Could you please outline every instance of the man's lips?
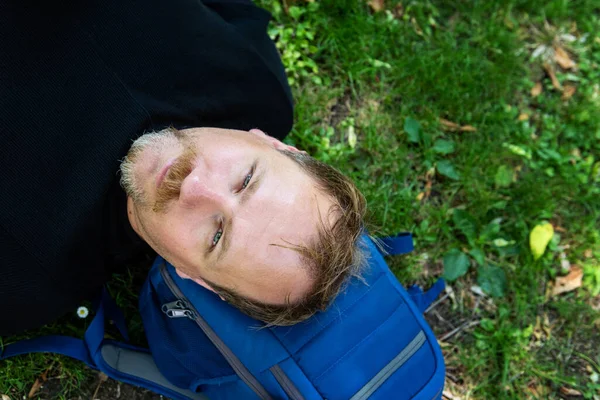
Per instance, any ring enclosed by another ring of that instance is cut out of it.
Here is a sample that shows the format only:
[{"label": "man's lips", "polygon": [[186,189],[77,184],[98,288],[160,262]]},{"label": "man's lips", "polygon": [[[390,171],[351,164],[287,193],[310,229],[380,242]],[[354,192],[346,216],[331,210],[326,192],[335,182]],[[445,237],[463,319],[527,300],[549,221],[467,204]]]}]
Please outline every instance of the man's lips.
[{"label": "man's lips", "polygon": [[168,171],[173,164],[176,159],[177,158],[170,158],[161,169],[158,174],[156,180],[156,185],[157,189],[159,187],[166,176],[168,172]]}]

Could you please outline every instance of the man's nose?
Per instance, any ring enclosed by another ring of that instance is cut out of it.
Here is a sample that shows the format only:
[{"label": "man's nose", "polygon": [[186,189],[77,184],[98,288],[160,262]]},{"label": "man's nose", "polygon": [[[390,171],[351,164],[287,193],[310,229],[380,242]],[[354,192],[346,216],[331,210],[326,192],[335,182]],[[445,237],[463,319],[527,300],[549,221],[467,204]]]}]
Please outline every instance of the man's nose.
[{"label": "man's nose", "polygon": [[186,207],[190,207],[206,209],[206,211],[214,211],[217,209],[230,210],[233,205],[231,196],[228,189],[227,180],[223,177],[208,173],[202,168],[196,168],[183,180],[180,190],[179,202]]}]

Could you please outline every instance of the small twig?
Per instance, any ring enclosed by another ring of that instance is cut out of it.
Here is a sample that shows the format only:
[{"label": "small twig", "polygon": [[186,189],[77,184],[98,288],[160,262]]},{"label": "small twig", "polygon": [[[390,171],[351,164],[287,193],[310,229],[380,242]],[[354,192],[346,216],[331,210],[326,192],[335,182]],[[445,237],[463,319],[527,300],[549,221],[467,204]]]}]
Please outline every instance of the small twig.
[{"label": "small twig", "polygon": [[439,338],[440,341],[444,342],[451,337],[455,335],[461,331],[472,327],[480,324],[480,320],[472,320],[466,322]]},{"label": "small twig", "polygon": [[520,372],[516,374],[508,380],[508,384],[512,384],[515,380],[524,374],[523,372]]},{"label": "small twig", "polygon": [[452,328],[454,328],[454,326],[444,318],[442,317],[438,311],[434,310],[432,310],[434,314],[438,319],[439,320],[443,323],[450,326]]},{"label": "small twig", "polygon": [[600,364],[596,363],[596,362],[586,355],[580,352],[575,352],[575,355],[581,358],[587,362],[594,368],[595,368],[598,373],[600,373]]},{"label": "small twig", "polygon": [[433,303],[426,309],[424,313],[426,314],[434,308],[448,297],[450,295],[447,293],[439,299],[437,300]]},{"label": "small twig", "polygon": [[442,394],[443,398],[449,400],[460,400],[460,397],[458,397],[454,395],[450,392],[448,390],[444,390]]},{"label": "small twig", "polygon": [[478,308],[481,301],[480,297],[476,297],[474,306],[473,307],[473,313],[475,313],[475,312]]},{"label": "small twig", "polygon": [[100,372],[98,376],[99,376],[99,381],[97,386],[92,397],[92,400],[96,399],[96,397],[100,388],[100,387],[104,381],[105,382],[108,378],[108,376],[101,372]]}]

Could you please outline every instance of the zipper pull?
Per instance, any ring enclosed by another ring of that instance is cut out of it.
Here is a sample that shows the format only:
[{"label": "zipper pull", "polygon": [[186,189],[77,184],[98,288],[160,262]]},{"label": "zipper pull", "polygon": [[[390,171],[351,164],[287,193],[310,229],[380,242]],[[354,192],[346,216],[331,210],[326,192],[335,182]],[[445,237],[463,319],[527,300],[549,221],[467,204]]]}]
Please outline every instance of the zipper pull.
[{"label": "zipper pull", "polygon": [[185,317],[193,319],[193,315],[192,311],[187,308],[185,303],[180,300],[164,304],[163,304],[161,308],[164,313],[170,318],[180,318]]},{"label": "zipper pull", "polygon": [[191,311],[187,309],[169,309],[164,313],[170,318],[180,318],[184,317],[188,318],[193,319],[193,315]]},{"label": "zipper pull", "polygon": [[161,308],[163,312],[165,312],[170,309],[182,309],[186,308],[182,301],[180,300],[176,300],[178,301],[175,301],[163,304]]}]

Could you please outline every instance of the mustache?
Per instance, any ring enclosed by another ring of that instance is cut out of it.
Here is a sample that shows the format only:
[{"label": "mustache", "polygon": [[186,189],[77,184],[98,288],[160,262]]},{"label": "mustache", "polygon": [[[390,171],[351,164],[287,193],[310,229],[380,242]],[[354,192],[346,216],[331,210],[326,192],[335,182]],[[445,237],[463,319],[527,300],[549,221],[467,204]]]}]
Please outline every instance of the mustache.
[{"label": "mustache", "polygon": [[187,146],[181,156],[180,156],[174,161],[160,185],[157,189],[155,202],[153,206],[153,211],[159,213],[164,212],[166,209],[168,204],[171,200],[179,198],[182,183],[185,178],[190,174],[194,167],[194,162],[197,157],[197,152],[193,147]]}]

